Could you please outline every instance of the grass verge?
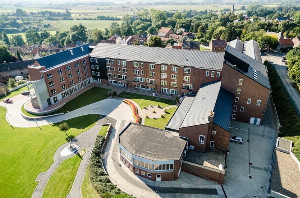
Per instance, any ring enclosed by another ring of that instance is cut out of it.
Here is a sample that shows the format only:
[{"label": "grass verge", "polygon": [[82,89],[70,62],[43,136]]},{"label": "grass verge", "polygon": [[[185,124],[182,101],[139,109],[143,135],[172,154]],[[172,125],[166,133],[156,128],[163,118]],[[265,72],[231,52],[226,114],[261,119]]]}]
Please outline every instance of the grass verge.
[{"label": "grass verge", "polygon": [[[43,126],[39,128],[16,128],[9,126],[5,118],[6,113],[6,109],[0,106],[0,140],[1,144],[0,149],[0,187],[1,185],[0,191],[1,197],[9,197],[13,198],[26,197],[31,197],[32,194],[37,184],[35,180],[40,173],[46,171],[53,162],[53,156],[59,146],[66,142],[66,134],[60,131],[58,127],[59,123],[51,125]],[[70,129],[66,132],[70,136],[76,136],[92,127],[99,118],[99,115],[87,115],[64,121],[64,122],[68,123]]]},{"label": "grass verge", "polygon": [[28,91],[28,87],[26,86],[24,87],[23,87],[12,92],[10,92],[5,96],[0,96],[0,100],[1,100],[13,97],[20,94],[25,91]]},{"label": "grass verge", "polygon": [[293,151],[296,157],[300,160],[300,121],[292,104],[284,90],[282,83],[279,76],[276,71],[269,62],[265,62],[265,65],[267,65],[269,78],[272,89],[272,94],[277,111],[280,122],[282,126],[280,129],[281,133],[278,135],[288,139],[292,140],[294,144]]},{"label": "grass verge", "polygon": [[105,137],[106,134],[109,127],[109,125],[102,125],[102,126],[98,134],[99,135]]},{"label": "grass verge", "polygon": [[59,198],[63,198],[67,197],[71,189],[76,176],[77,171],[82,159],[82,157],[78,155],[76,155],[62,162],[50,178],[44,190],[43,195],[44,198],[51,197]]},{"label": "grass verge", "polygon": [[85,198],[99,198],[100,196],[97,192],[92,185],[90,181],[90,164],[86,170],[83,182],[81,188],[82,197]]},{"label": "grass verge", "polygon": [[120,97],[133,100],[135,102],[139,105],[142,110],[145,107],[149,107],[147,106],[154,105],[152,106],[158,105],[164,108],[165,107],[176,104],[174,100],[166,99],[155,97],[144,95],[132,93],[127,92],[123,92],[118,96]]},{"label": "grass verge", "polygon": [[166,110],[166,116],[165,114],[164,118],[154,119],[146,118],[145,121],[145,125],[161,129],[164,129],[167,124],[175,112],[177,108],[176,107]]}]

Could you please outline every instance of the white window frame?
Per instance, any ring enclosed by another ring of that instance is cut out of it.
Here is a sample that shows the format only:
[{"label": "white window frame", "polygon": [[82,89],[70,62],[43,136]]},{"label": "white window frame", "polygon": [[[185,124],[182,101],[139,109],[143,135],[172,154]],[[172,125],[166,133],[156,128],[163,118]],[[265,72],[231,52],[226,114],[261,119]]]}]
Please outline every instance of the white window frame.
[{"label": "white window frame", "polygon": [[161,65],[161,71],[167,71],[167,65]]},{"label": "white window frame", "polygon": [[238,102],[239,101],[239,97],[235,97],[235,102]]},{"label": "white window frame", "polygon": [[215,75],[215,71],[212,71],[211,73],[211,77],[214,77]]},{"label": "white window frame", "polygon": [[177,73],[178,71],[178,67],[176,66],[172,66],[171,69],[173,72]]},{"label": "white window frame", "polygon": [[251,98],[248,98],[247,103],[247,104],[251,104]]},{"label": "white window frame", "polygon": [[207,69],[206,72],[206,76],[207,76],[211,75],[208,73],[210,73]]},{"label": "white window frame", "polygon": [[241,112],[244,112],[245,109],[244,106],[241,106],[240,109]]},{"label": "white window frame", "polygon": [[239,87],[237,90],[237,94],[241,94],[241,89]]},{"label": "white window frame", "polygon": [[161,73],[161,79],[166,79],[167,77],[167,73]]},{"label": "white window frame", "polygon": [[261,100],[257,100],[257,101],[256,105],[259,106],[261,105]]},{"label": "white window frame", "polygon": [[239,79],[238,85],[242,85],[243,83],[243,79]]},{"label": "white window frame", "polygon": [[235,120],[236,118],[236,114],[232,114],[232,118],[230,119]]},{"label": "white window frame", "polygon": [[210,148],[214,148],[214,141],[210,141]]},{"label": "white window frame", "polygon": [[217,72],[216,75],[216,77],[220,77],[220,72]]},{"label": "white window frame", "polygon": [[[199,135],[199,142],[200,144],[204,144],[205,142],[205,136],[203,135]],[[202,140],[202,138],[203,138],[203,139]]]}]

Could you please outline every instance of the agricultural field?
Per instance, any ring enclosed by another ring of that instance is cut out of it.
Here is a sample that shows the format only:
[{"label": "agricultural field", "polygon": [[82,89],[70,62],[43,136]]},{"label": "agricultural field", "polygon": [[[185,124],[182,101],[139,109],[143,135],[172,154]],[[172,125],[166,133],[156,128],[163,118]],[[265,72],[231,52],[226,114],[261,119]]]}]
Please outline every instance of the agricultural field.
[{"label": "agricultural field", "polygon": [[[21,35],[24,41],[26,42],[26,37],[25,32],[23,33],[9,34],[6,35],[10,38],[13,36],[17,35]],[[56,33],[56,31],[47,31],[51,34],[49,35],[55,35]]]}]

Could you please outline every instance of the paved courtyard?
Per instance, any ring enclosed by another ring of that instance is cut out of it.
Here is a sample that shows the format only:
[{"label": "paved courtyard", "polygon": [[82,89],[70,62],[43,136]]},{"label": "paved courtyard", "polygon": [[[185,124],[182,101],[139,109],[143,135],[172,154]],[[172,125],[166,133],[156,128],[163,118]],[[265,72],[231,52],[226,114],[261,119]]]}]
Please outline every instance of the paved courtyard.
[{"label": "paved courtyard", "polygon": [[237,198],[242,197],[259,197],[263,198],[267,197],[268,189],[270,186],[270,182],[272,166],[272,156],[276,141],[277,136],[277,132],[269,127],[259,126],[237,122],[232,122],[231,125],[230,131],[232,135],[243,137],[244,144],[238,144],[230,142],[229,148],[229,152],[227,156],[227,166],[224,183],[224,187],[227,197],[233,197]]}]

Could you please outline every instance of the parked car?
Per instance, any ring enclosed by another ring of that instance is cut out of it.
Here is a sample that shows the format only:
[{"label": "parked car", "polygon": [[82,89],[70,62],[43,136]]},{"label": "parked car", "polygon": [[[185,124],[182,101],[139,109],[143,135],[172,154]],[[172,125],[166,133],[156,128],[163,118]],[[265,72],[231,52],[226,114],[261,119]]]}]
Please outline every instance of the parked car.
[{"label": "parked car", "polygon": [[232,136],[230,140],[231,142],[240,143],[238,144],[243,144],[243,138],[241,137],[236,136]]},{"label": "parked car", "polygon": [[25,91],[20,94],[24,95],[29,95],[30,93],[30,91]]},{"label": "parked car", "polygon": [[8,98],[6,99],[4,99],[3,102],[6,103],[13,103],[13,100],[12,100]]}]

